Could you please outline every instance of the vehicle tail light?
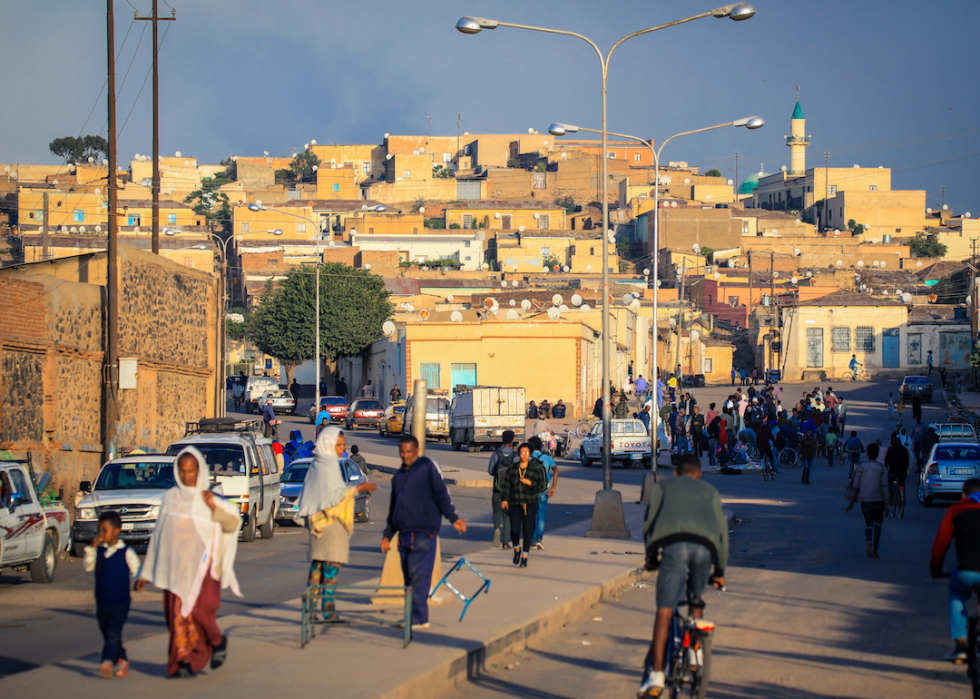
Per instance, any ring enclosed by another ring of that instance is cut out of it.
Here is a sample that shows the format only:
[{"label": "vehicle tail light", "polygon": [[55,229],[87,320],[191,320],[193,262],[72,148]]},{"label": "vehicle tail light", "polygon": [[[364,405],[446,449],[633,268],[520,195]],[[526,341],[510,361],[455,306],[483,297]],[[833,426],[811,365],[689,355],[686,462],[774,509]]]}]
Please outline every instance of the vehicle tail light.
[{"label": "vehicle tail light", "polygon": [[389,417],[389,420],[393,422],[396,421],[397,421],[398,418],[396,416],[393,416]]},{"label": "vehicle tail light", "polygon": [[926,473],[929,475],[939,475],[938,463],[932,463],[927,466]]},{"label": "vehicle tail light", "polygon": [[240,510],[242,514],[248,514],[250,509],[249,507],[249,503],[247,502],[241,502],[240,505]]}]

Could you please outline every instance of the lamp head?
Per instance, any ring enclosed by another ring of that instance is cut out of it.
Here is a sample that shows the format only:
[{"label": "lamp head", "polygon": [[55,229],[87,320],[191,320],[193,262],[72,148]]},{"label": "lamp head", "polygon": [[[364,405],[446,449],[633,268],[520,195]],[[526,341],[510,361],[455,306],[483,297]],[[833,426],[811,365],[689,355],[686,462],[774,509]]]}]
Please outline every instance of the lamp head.
[{"label": "lamp head", "polygon": [[548,131],[551,135],[558,136],[563,136],[569,133],[576,133],[579,131],[579,127],[573,125],[558,123],[554,123],[549,126]]},{"label": "lamp head", "polygon": [[272,229],[268,231],[266,232],[268,232],[272,234],[272,235],[279,236],[283,235],[283,231],[280,229]]},{"label": "lamp head", "polygon": [[744,127],[750,130],[754,130],[762,127],[765,123],[761,117],[753,116],[754,117],[745,118],[737,120],[732,124],[736,127]]},{"label": "lamp head", "polygon": [[374,207],[374,211],[379,212],[383,212],[387,210],[386,206],[382,204],[380,204]]},{"label": "lamp head", "polygon": [[456,24],[457,30],[465,34],[477,34],[483,29],[496,29],[498,25],[498,21],[478,17],[464,16]]},{"label": "lamp head", "polygon": [[741,21],[749,19],[755,15],[756,11],[753,5],[747,2],[741,2],[712,10],[712,15],[717,18],[728,17],[734,21]]},{"label": "lamp head", "polygon": [[170,229],[165,229],[163,233],[167,236],[175,236],[177,233],[177,231]]},{"label": "lamp head", "polygon": [[252,211],[258,211],[265,210],[267,207],[260,205],[256,203],[250,203],[247,208]]}]

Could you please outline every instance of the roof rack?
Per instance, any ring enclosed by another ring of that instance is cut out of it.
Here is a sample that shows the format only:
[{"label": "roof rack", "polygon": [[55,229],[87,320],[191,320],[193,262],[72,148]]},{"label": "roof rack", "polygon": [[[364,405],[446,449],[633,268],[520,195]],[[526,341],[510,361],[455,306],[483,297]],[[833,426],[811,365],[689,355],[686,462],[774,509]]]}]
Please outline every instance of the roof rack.
[{"label": "roof rack", "polygon": [[260,422],[257,420],[237,420],[233,418],[203,418],[196,422],[189,422],[185,423],[185,436],[192,434],[213,433],[250,432],[258,432],[260,428]]}]

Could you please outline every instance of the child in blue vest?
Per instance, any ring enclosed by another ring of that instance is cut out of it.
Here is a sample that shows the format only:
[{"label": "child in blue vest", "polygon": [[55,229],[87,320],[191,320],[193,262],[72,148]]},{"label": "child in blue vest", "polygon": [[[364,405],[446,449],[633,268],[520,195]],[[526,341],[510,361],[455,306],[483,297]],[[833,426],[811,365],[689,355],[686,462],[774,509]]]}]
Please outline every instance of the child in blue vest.
[{"label": "child in blue vest", "polygon": [[128,673],[129,663],[122,642],[122,631],[129,612],[131,600],[130,593],[131,581],[138,579],[141,563],[135,551],[119,540],[122,524],[119,514],[114,511],[106,511],[99,516],[97,536],[84,551],[84,569],[88,572],[95,571],[95,590],[97,619],[104,641],[100,669],[102,678],[125,677]]}]

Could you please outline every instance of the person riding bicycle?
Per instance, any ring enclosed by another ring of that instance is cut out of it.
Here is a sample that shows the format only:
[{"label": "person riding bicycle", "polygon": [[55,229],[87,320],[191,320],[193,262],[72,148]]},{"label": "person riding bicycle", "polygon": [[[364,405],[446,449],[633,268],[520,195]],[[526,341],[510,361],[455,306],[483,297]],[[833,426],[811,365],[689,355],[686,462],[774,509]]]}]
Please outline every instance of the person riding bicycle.
[{"label": "person riding bicycle", "polygon": [[886,453],[885,458],[885,465],[888,470],[889,478],[889,484],[894,484],[896,488],[893,497],[898,498],[899,494],[898,488],[904,491],[906,478],[910,468],[910,455],[909,451],[901,442],[900,437],[894,437],[889,448]]},{"label": "person riding bicycle", "polygon": [[943,577],[942,565],[950,544],[955,540],[957,563],[950,576],[949,591],[949,614],[950,634],[955,644],[953,650],[945,655],[943,659],[954,662],[964,662],[967,657],[967,618],[966,605],[974,588],[980,584],[980,478],[971,478],[964,483],[962,498],[948,510],[943,519],[932,546],[930,567],[933,578]]},{"label": "person riding bicycle", "polygon": [[720,589],[725,585],[724,572],[728,557],[728,526],[719,493],[714,487],[702,480],[699,460],[691,454],[679,458],[674,477],[661,481],[652,490],[643,528],[648,570],[659,569],[657,584],[657,610],[652,642],[645,660],[644,677],[637,695],[640,699],[659,696],[665,687],[664,660],[669,629],[674,610],[679,605],[688,603],[691,616],[697,619],[703,618],[704,603],[701,596],[709,581]]},{"label": "person riding bicycle", "polygon": [[850,475],[853,475],[855,467],[861,461],[861,454],[865,451],[862,443],[857,436],[857,432],[852,430],[849,437],[844,444],[844,449],[850,458]]},{"label": "person riding bicycle", "polygon": [[863,366],[856,358],[856,355],[852,355],[849,365],[850,370],[856,379],[858,373],[858,369]]},{"label": "person riding bicycle", "polygon": [[756,444],[759,454],[761,463],[768,461],[774,473],[781,473],[781,471],[775,462],[772,451],[773,437],[770,429],[765,423],[760,423],[755,426],[756,440]]}]

